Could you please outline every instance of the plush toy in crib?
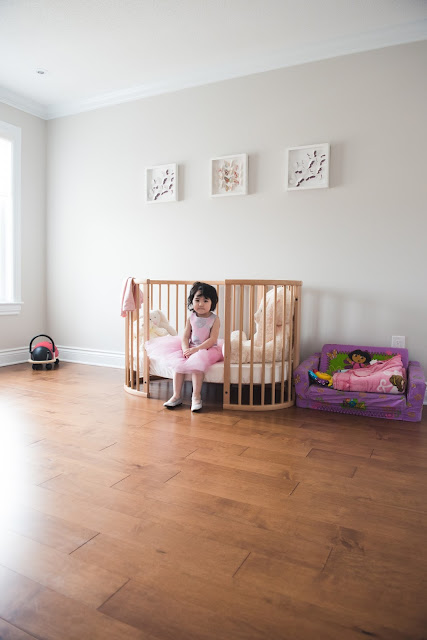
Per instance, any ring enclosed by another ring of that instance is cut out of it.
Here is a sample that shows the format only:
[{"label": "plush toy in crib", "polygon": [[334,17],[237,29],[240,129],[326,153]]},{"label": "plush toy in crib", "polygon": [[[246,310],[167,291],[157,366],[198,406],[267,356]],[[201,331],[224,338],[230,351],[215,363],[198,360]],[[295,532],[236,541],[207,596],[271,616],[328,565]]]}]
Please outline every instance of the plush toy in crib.
[{"label": "plush toy in crib", "polygon": [[[158,310],[150,310],[150,339],[161,337],[168,335],[176,336],[177,334],[176,330],[170,325],[165,315],[162,311],[157,309]],[[141,313],[139,322],[140,334],[140,338],[141,344],[144,339],[143,334],[144,322],[144,318],[143,313]]]},{"label": "plush toy in crib", "polygon": [[[158,336],[163,335],[169,334],[176,337],[177,333],[176,330],[170,325],[164,313],[160,310],[151,310],[150,313],[150,323],[152,323],[155,332]],[[151,332],[151,326],[150,329]],[[161,331],[161,333],[158,332]]]},{"label": "plush toy in crib", "polygon": [[[283,350],[283,309],[284,287],[278,287],[276,291],[276,320],[274,323],[274,301],[275,289],[270,289],[266,295],[265,328],[264,325],[264,298],[262,299],[258,309],[254,315],[256,326],[256,330],[253,340],[253,362],[262,362],[263,352],[264,330],[265,332],[265,361],[270,363],[273,359],[273,354],[274,336],[276,337],[275,350],[275,362],[281,361]],[[289,331],[289,322],[291,310],[291,303],[290,290],[287,290],[285,311],[286,315],[285,322],[285,357],[287,356]],[[239,363],[239,331],[233,331],[231,335],[231,363]],[[248,340],[246,334],[242,331],[242,362],[247,363],[251,361],[251,340]]]}]

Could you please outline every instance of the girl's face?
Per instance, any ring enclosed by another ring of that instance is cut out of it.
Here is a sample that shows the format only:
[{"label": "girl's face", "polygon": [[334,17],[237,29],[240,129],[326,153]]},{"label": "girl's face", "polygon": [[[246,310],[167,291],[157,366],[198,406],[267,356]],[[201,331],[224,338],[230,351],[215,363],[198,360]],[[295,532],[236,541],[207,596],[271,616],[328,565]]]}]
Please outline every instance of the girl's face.
[{"label": "girl's face", "polygon": [[203,295],[200,291],[195,294],[193,301],[193,308],[197,315],[201,317],[205,317],[209,315],[212,303],[210,299],[203,296]]}]

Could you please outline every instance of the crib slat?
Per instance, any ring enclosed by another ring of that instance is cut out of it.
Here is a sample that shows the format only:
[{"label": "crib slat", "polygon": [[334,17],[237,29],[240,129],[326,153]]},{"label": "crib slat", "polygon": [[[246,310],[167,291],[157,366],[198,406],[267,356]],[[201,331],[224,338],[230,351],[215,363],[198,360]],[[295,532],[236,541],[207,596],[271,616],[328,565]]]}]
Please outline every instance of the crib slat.
[{"label": "crib slat", "polygon": [[[284,404],[285,385],[285,381],[284,379],[285,375],[286,353],[286,328],[287,324],[286,319],[286,314],[287,310],[286,305],[288,290],[288,286],[285,286],[282,304],[283,323],[282,324],[282,346],[281,355],[282,359],[281,364],[281,373],[280,396],[280,402]],[[288,370],[289,372],[289,365]]]},{"label": "crib slat", "polygon": [[250,377],[249,400],[249,405],[253,405],[254,401],[253,393],[254,391],[253,378],[254,380],[254,323],[254,300],[256,285],[250,285],[250,323],[249,334],[251,342],[250,349]]},{"label": "crib slat", "polygon": [[230,394],[230,360],[231,342],[230,344],[231,328],[232,295],[233,285],[226,283],[225,288],[224,313],[225,317],[224,328],[225,335],[224,342],[224,371],[223,394],[223,404],[229,406],[231,401]]},{"label": "crib slat", "polygon": [[296,285],[295,290],[295,309],[294,330],[295,336],[294,345],[294,366],[295,368],[299,365],[300,361],[300,316],[301,294],[301,287]]},{"label": "crib slat", "polygon": [[[150,300],[151,288],[149,279],[143,284],[143,295],[144,303],[143,308],[144,326],[143,333],[144,343],[149,340],[149,331],[150,329],[149,324]],[[149,366],[149,361],[145,347],[143,350],[143,393],[149,398],[150,377]]]},{"label": "crib slat", "polygon": [[238,285],[232,285],[232,324],[231,322],[232,329],[230,330],[235,331],[236,329],[236,286]]},{"label": "crib slat", "polygon": [[129,313],[130,317],[130,351],[131,373],[131,387],[133,390],[134,386],[134,321],[133,323],[134,317],[134,312],[132,311]]},{"label": "crib slat", "polygon": [[294,346],[292,338],[293,334],[294,321],[295,305],[295,291],[293,286],[291,289],[292,294],[291,299],[289,319],[289,327],[288,350],[288,399],[291,400],[292,396],[292,382],[294,351]]},{"label": "crib slat", "polygon": [[179,315],[178,317],[179,311],[179,285],[180,284],[176,283],[175,292],[176,297],[175,302],[175,324],[178,330],[179,324]]},{"label": "crib slat", "polygon": [[215,287],[217,291],[218,300],[217,305],[215,312],[218,317],[220,318],[220,323],[221,321],[221,305],[220,307],[221,301],[221,288],[220,283],[216,283]]},{"label": "crib slat", "polygon": [[127,312],[125,319],[125,385],[128,386],[130,385],[130,379],[129,356],[129,312]]},{"label": "crib slat", "polygon": [[136,286],[136,308],[135,312],[136,320],[136,355],[135,353],[136,361],[136,387],[139,391],[140,379],[140,357],[139,353],[140,349],[140,325],[139,321],[140,311],[140,290],[139,286]]},{"label": "crib slat", "polygon": [[167,318],[170,323],[170,286],[168,283],[167,288]]},{"label": "crib slat", "polygon": [[[299,364],[300,360],[300,312],[301,290],[300,286],[295,286],[295,301],[294,324],[294,332],[293,355],[293,366],[291,374],[291,378],[293,379],[293,373]],[[295,388],[292,384],[292,389],[293,393],[292,400],[295,401]]]},{"label": "crib slat", "polygon": [[273,314],[273,350],[272,357],[271,380],[271,404],[274,405],[275,403],[275,362],[276,340],[277,314],[277,285],[274,285]]},{"label": "crib slat", "polygon": [[244,296],[244,287],[240,284],[239,291],[240,298],[239,315],[239,353],[238,376],[238,404],[241,405],[242,403],[242,357],[243,349],[242,351],[243,327],[243,318]]},{"label": "crib slat", "polygon": [[262,358],[261,381],[261,405],[265,405],[265,362],[266,340],[266,303],[267,285],[264,285],[263,290],[263,329],[262,352]]}]

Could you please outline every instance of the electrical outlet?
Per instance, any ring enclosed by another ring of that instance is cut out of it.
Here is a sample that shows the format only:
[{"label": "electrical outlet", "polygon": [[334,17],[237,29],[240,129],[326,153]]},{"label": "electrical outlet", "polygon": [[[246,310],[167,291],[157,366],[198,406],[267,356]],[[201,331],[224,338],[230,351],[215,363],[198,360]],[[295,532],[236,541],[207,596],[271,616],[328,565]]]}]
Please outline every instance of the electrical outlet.
[{"label": "electrical outlet", "polygon": [[397,348],[405,348],[405,336],[392,336],[391,346]]}]

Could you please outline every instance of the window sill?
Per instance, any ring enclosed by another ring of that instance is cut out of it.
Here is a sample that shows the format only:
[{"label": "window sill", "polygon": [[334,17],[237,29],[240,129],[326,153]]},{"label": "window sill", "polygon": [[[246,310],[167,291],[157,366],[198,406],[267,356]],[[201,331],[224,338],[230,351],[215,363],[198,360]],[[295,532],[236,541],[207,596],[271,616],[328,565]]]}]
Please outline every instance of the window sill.
[{"label": "window sill", "polygon": [[0,302],[0,315],[16,315],[20,314],[22,305],[23,305],[23,302],[12,302],[8,303]]}]

